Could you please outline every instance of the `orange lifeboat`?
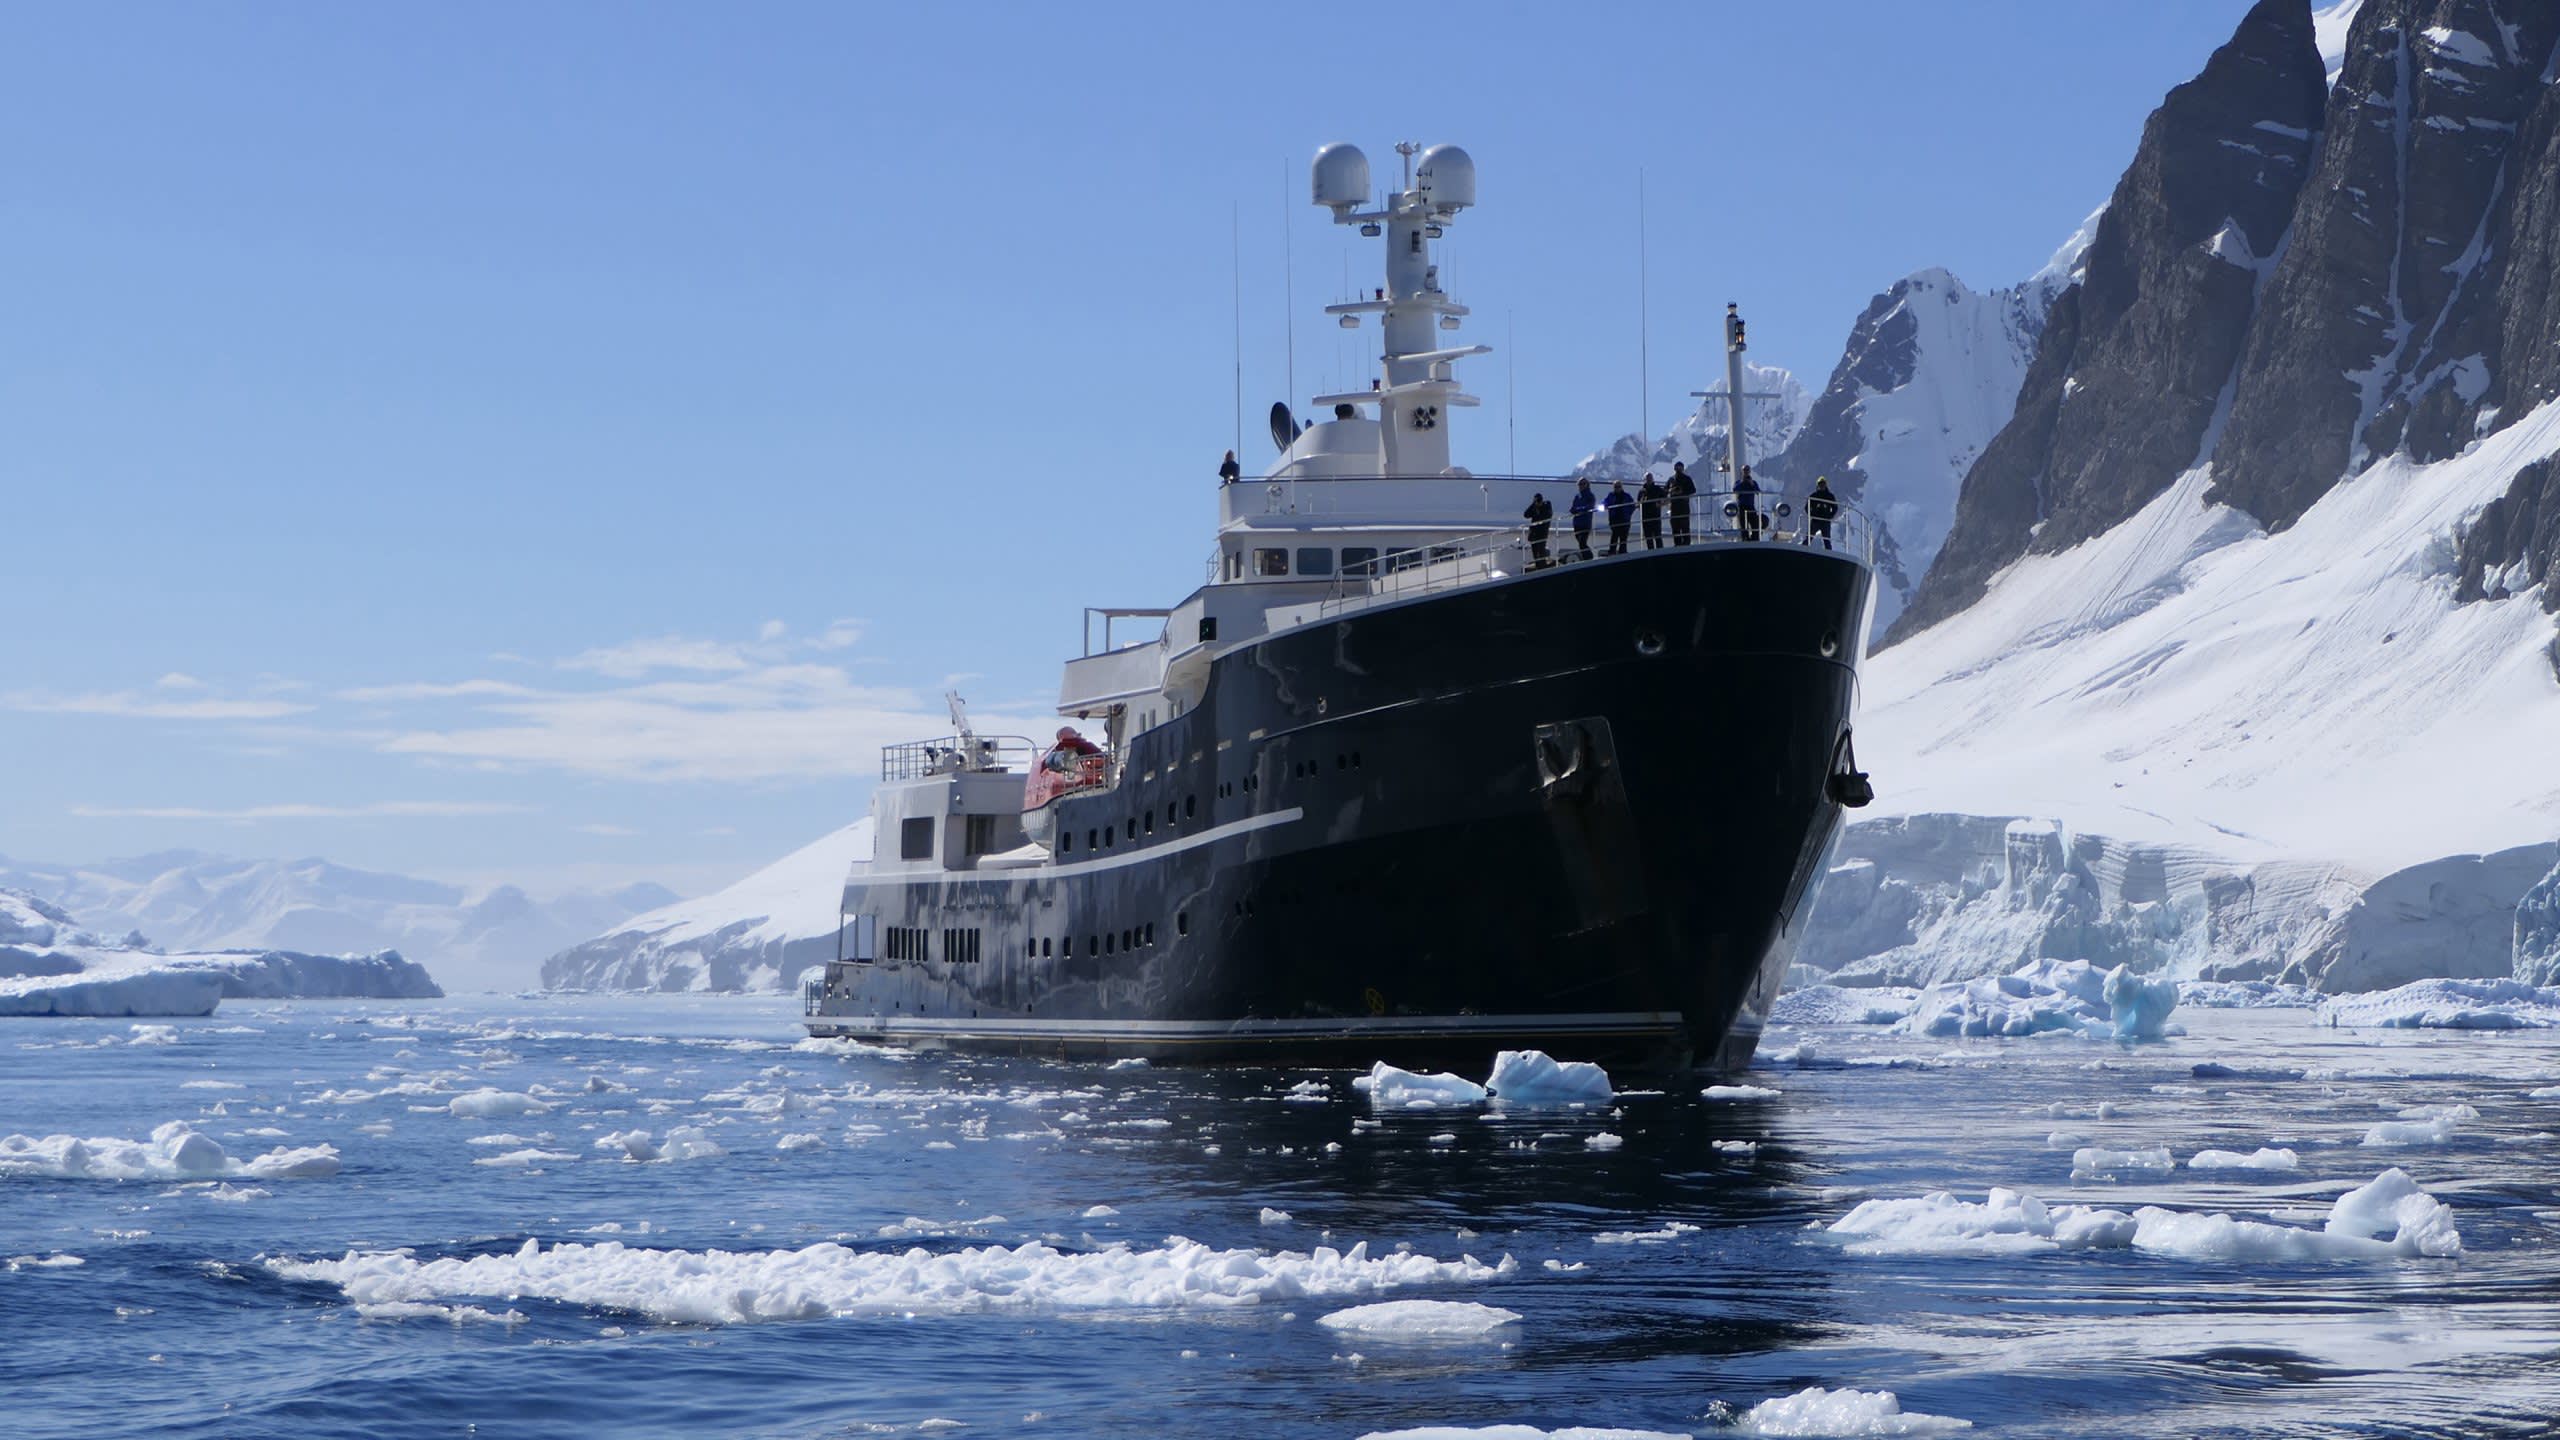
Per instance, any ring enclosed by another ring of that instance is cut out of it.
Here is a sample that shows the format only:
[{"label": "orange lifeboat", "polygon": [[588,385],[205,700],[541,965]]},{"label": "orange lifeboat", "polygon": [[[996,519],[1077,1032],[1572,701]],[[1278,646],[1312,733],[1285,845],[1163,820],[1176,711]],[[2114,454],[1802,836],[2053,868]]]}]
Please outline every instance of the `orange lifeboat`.
[{"label": "orange lifeboat", "polygon": [[1055,741],[1030,771],[1025,783],[1023,823],[1026,833],[1039,844],[1050,845],[1054,828],[1054,802],[1069,794],[1108,787],[1111,775],[1110,757],[1072,727],[1061,727]]}]

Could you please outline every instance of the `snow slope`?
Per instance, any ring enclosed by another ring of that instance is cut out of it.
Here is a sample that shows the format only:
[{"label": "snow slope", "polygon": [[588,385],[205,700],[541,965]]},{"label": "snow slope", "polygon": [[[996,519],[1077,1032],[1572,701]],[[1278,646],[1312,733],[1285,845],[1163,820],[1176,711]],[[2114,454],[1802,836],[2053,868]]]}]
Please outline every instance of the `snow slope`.
[{"label": "snow slope", "polygon": [[75,925],[67,912],[30,896],[0,890],[0,1015],[183,1016],[210,1014],[225,996],[253,998],[338,997],[432,998],[443,994],[424,970],[391,950],[368,955],[316,955],[282,951],[163,952],[105,938]]},{"label": "snow slope", "polygon": [[873,853],[873,821],[867,817],[814,842],[719,892],[649,911],[597,937],[553,955],[542,967],[543,984],[558,989],[688,990],[773,990],[790,988],[802,972],[834,958],[842,888],[853,865],[868,863]]},{"label": "snow slope", "polygon": [[76,913],[99,931],[140,936],[167,948],[190,951],[250,949],[322,953],[400,951],[466,988],[518,988],[531,983],[541,960],[565,945],[676,898],[660,886],[639,884],[608,892],[576,891],[538,900],[513,885],[478,891],[431,880],[360,870],[319,859],[237,859],[187,850],[76,865],[0,860],[0,885],[39,895]]},{"label": "snow slope", "polygon": [[2000,574],[1980,603],[1872,659],[1865,675],[1859,754],[1878,778],[1880,814],[1933,811],[2052,816],[2115,838],[2188,844],[2240,859],[2327,858],[2379,874],[2433,858],[2549,842],[2560,829],[2560,697],[2551,621],[2535,594],[2457,605],[2452,560],[2459,529],[2528,462],[2560,450],[2560,404],[2548,405],[2437,465],[2389,457],[2331,491],[2292,528],[2270,536],[2239,511],[2204,503],[2210,468],[2195,470],[2127,522],[2065,553],[2027,556]]}]

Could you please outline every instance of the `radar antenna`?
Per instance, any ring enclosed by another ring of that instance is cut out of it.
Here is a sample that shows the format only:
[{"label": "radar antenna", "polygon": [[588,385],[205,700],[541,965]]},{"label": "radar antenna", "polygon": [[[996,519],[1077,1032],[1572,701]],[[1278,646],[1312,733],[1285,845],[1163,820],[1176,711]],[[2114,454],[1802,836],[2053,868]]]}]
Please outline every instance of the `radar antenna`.
[{"label": "radar antenna", "polygon": [[1747,392],[1742,389],[1743,354],[1747,347],[1745,324],[1734,302],[1726,305],[1725,326],[1727,349],[1727,389],[1722,392],[1705,391],[1689,392],[1693,398],[1726,400],[1728,415],[1727,457],[1722,467],[1730,476],[1738,478],[1748,461],[1743,434],[1744,416],[1742,401],[1750,399],[1778,400],[1784,397],[1776,392]]},{"label": "radar antenna", "polygon": [[1382,379],[1371,388],[1315,397],[1316,406],[1377,406],[1385,472],[1392,475],[1440,475],[1452,470],[1444,411],[1481,403],[1462,391],[1452,372],[1453,361],[1491,351],[1484,345],[1443,346],[1435,332],[1456,329],[1470,310],[1446,295],[1429,243],[1440,238],[1459,212],[1476,204],[1476,171],[1472,160],[1460,146],[1398,143],[1403,188],[1373,203],[1366,156],[1355,146],[1330,144],[1317,152],[1312,173],[1312,200],[1331,211],[1336,224],[1357,226],[1363,236],[1385,237],[1385,284],[1370,297],[1325,307],[1347,328],[1358,328],[1361,315],[1377,314],[1383,330]]}]

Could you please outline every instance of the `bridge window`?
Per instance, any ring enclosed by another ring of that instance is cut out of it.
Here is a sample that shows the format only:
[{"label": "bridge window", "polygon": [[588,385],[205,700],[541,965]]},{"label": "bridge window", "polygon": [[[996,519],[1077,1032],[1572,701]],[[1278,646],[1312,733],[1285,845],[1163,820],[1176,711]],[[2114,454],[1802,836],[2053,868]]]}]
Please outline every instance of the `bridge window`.
[{"label": "bridge window", "polygon": [[986,855],[994,850],[997,816],[990,814],[968,815],[965,837],[965,853],[970,856]]},{"label": "bridge window", "polygon": [[1298,573],[1303,576],[1330,576],[1334,570],[1334,557],[1331,549],[1324,547],[1302,547],[1295,550]]},{"label": "bridge window", "polygon": [[1410,548],[1390,549],[1383,558],[1383,568],[1386,573],[1396,573],[1406,569],[1413,568],[1423,563],[1420,552]]},{"label": "bridge window", "polygon": [[[1224,579],[1233,581],[1241,578],[1243,562],[1241,552],[1236,550],[1227,550],[1224,556]],[[1214,620],[1204,618],[1201,639],[1205,641],[1214,638]]]},{"label": "bridge window", "polygon": [[900,830],[900,853],[903,860],[919,860],[932,858],[935,849],[934,818],[929,816],[902,819]]},{"label": "bridge window", "polygon": [[1259,548],[1254,551],[1254,572],[1259,577],[1286,577],[1289,573],[1289,552],[1283,548]]},{"label": "bridge window", "polygon": [[1374,575],[1377,571],[1378,550],[1373,547],[1344,547],[1340,553],[1342,572],[1347,575],[1358,576]]}]

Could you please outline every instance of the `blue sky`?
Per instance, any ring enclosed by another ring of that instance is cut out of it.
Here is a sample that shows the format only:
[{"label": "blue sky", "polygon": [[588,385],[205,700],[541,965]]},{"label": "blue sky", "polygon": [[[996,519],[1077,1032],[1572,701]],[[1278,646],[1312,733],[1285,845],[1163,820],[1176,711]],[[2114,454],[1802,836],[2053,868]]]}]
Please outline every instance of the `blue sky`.
[{"label": "blue sky", "polygon": [[[184,847],[552,886],[643,877],[707,888],[861,814],[879,742],[938,724],[946,682],[991,715],[1036,718],[1088,604],[1169,604],[1198,582],[1210,541],[1214,464],[1235,433],[1235,280],[1242,275],[1245,462],[1271,458],[1259,414],[1287,391],[1284,268],[1297,298],[1295,395],[1367,376],[1359,346],[1316,313],[1378,259],[1304,200],[1306,159],[1320,142],[1352,139],[1389,175],[1396,138],[1464,143],[1478,160],[1483,203],[1450,233],[1445,276],[1497,353],[1466,372],[1487,408],[1452,422],[1461,463],[1554,473],[1650,416],[1660,430],[1708,375],[1722,301],[1744,302],[1757,358],[1820,384],[1867,297],[1912,269],[1938,264],[1985,288],[2027,275],[2111,188],[2150,109],[2230,34],[2245,0],[2118,4],[1834,0],[1821,6],[1148,7],[548,4],[19,7],[0,20],[0,532],[10,575],[0,643],[0,854],[61,861]],[[1649,258],[1650,387],[1639,385],[1638,176]]]}]

